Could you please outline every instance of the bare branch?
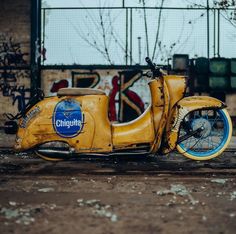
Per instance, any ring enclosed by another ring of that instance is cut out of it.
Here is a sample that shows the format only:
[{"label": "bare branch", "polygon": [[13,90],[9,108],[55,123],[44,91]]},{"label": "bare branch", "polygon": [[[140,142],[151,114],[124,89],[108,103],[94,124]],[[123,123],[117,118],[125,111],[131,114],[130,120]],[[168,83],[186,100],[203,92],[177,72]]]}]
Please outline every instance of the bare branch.
[{"label": "bare branch", "polygon": [[104,48],[107,59],[111,65],[112,63],[112,62],[110,58],[109,52],[108,50],[106,37],[105,28],[103,20],[102,12],[100,8],[99,12],[100,18],[100,22],[102,30],[102,32],[103,36],[102,34],[103,40]]},{"label": "bare branch", "polygon": [[156,51],[156,49],[159,37],[160,28],[161,18],[162,8],[165,0],[162,0],[161,2],[160,11],[159,9],[158,23],[156,35],[156,41],[155,39],[154,49],[152,57],[152,61],[154,59]]}]

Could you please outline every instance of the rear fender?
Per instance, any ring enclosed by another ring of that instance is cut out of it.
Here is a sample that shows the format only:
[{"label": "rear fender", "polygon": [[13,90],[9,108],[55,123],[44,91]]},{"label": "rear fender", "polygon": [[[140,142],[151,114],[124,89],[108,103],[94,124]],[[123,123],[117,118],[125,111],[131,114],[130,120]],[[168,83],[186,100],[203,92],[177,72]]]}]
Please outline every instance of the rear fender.
[{"label": "rear fender", "polygon": [[195,110],[208,109],[222,109],[226,107],[226,105],[218,99],[206,96],[190,96],[192,97],[187,97],[182,99],[175,105],[171,111],[171,113],[170,117],[166,126],[166,129],[164,135],[164,140],[161,151],[165,154],[170,152],[171,151],[176,148],[180,126],[183,120],[187,114]]}]

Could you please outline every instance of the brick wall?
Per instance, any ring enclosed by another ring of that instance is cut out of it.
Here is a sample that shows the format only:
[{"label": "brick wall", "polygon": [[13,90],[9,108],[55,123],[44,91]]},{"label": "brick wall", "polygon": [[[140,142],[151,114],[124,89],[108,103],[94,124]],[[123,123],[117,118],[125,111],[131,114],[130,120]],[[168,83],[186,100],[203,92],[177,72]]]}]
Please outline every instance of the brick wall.
[{"label": "brick wall", "polygon": [[[31,10],[31,0],[1,0],[0,7],[0,120],[4,119],[1,115],[5,112],[17,113],[27,100],[29,96],[30,80],[30,74],[29,69],[22,69],[22,67],[26,67],[30,62],[30,40],[31,26],[30,22],[31,16],[30,10]],[[16,67],[13,69],[6,69],[6,66]]]}]

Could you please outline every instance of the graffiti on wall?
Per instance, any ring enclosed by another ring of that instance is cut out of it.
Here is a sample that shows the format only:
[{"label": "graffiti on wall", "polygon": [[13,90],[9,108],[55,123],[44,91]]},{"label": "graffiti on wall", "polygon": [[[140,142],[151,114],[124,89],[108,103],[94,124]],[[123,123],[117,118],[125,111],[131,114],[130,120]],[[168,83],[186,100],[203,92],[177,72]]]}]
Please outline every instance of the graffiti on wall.
[{"label": "graffiti on wall", "polygon": [[111,121],[115,121],[126,122],[134,119],[138,117],[144,110],[144,104],[140,96],[134,91],[130,89],[134,84],[136,82],[140,79],[142,75],[142,71],[138,70],[127,70],[125,71],[121,71],[116,75],[110,75],[109,72],[105,75],[101,76],[99,73],[95,72],[88,73],[76,72],[72,72],[72,83],[74,87],[89,88],[97,88],[103,90],[109,97],[109,117]]},{"label": "graffiti on wall", "polygon": [[1,34],[0,35],[0,66],[16,66],[27,65],[27,61],[25,57],[29,55],[29,53],[23,53],[21,47],[21,43],[17,42],[18,43],[14,42],[13,38],[11,37],[5,36],[7,35],[3,33]]},{"label": "graffiti on wall", "polygon": [[[142,71],[138,70],[127,70],[129,71],[125,71],[119,72],[120,88],[119,93],[120,91],[120,101],[119,116],[119,120],[122,122],[127,122],[134,119],[140,115],[144,112],[144,103],[139,95],[134,91],[130,89],[134,84],[136,82],[142,77]],[[117,77],[113,83],[118,82]]]},{"label": "graffiti on wall", "polygon": [[70,87],[69,86],[69,81],[65,79],[62,80],[53,82],[52,86],[50,90],[50,92],[55,94],[57,93],[59,89],[64,88]]},{"label": "graffiti on wall", "polygon": [[[23,70],[21,67],[28,64],[27,59],[28,53],[22,52],[24,43],[14,41],[13,37],[5,33],[0,33],[0,95],[1,99],[8,98],[5,100],[9,101],[10,96],[11,104],[15,110],[20,111],[24,109],[27,104],[30,97],[30,88],[28,88],[30,79],[30,70]],[[19,69],[9,69],[9,66],[19,67]],[[8,107],[9,105],[6,103]]]},{"label": "graffiti on wall", "polygon": [[15,106],[18,111],[22,111],[24,109],[28,102],[30,97],[30,89],[20,82],[21,81],[25,79],[30,77],[30,72],[27,70],[4,70],[0,71],[0,92],[2,96],[2,98],[7,97],[11,97],[12,101],[11,105]]},{"label": "graffiti on wall", "polygon": [[97,86],[100,82],[101,81],[101,77],[100,77],[99,73],[95,72],[72,72],[72,83],[73,87],[88,88],[93,88]]},{"label": "graffiti on wall", "polygon": [[72,87],[87,88],[95,88],[103,90],[109,97],[109,117],[111,121],[115,121],[124,122],[130,121],[136,118],[141,114],[142,114],[149,103],[150,95],[147,91],[147,84],[141,79],[143,71],[139,70],[134,70],[114,71],[110,72],[109,70],[95,71],[87,72],[81,71],[71,71],[71,78],[64,79],[58,80],[53,80],[49,86],[49,96],[53,96],[57,93],[60,88]]},{"label": "graffiti on wall", "polygon": [[[97,70],[87,71],[81,70],[71,71],[69,70],[63,74],[64,73],[59,73],[58,77],[62,77],[59,79],[51,79],[46,82],[44,86],[46,91],[46,95],[51,96],[55,96],[60,88],[74,87],[83,88],[94,88],[103,90],[109,98],[109,117],[111,121],[115,121],[124,122],[130,121],[136,118],[144,112],[150,102],[150,93],[147,87],[147,81],[142,78],[143,71],[139,69],[133,70],[116,70],[104,69],[102,70]],[[53,74],[55,77],[55,71],[51,73],[45,73],[48,78]],[[64,78],[69,76],[71,73],[71,78]]]}]

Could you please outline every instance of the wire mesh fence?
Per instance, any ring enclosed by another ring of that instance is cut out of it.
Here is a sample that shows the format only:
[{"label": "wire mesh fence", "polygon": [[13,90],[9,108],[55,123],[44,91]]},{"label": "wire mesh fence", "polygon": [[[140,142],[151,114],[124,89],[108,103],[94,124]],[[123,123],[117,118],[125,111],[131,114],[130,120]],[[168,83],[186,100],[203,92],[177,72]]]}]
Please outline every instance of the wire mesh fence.
[{"label": "wire mesh fence", "polygon": [[227,57],[235,57],[236,51],[236,22],[234,16],[235,10],[204,7],[189,8],[179,7],[162,7],[106,7],[60,8],[42,8],[42,45],[47,53],[42,62],[45,65],[62,64],[69,65],[73,64],[90,65],[96,64],[109,65],[126,65],[145,64],[144,58],[147,56],[151,57],[156,63],[165,64],[173,54],[189,54],[190,57],[212,57],[216,56]]}]

